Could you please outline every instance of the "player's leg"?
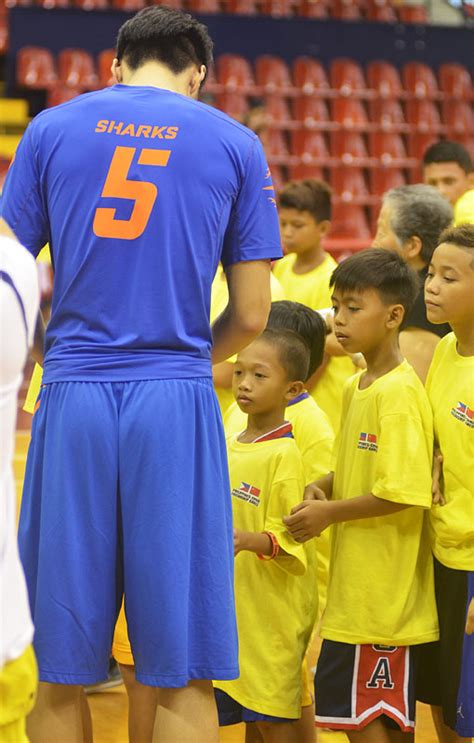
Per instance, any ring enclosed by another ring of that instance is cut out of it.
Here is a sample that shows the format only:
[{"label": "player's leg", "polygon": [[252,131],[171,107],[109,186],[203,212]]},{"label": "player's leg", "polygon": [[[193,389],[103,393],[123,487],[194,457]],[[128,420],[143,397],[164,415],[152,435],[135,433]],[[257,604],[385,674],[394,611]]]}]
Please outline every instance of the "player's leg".
[{"label": "player's leg", "polygon": [[158,690],[158,705],[154,732],[153,743],[205,743],[218,743],[219,739],[216,707],[215,705],[214,692],[211,681],[197,680],[189,682],[185,688],[162,688]]},{"label": "player's leg", "polygon": [[139,683],[136,679],[134,666],[121,664],[119,666],[126,689],[128,698],[128,723],[129,743],[149,743],[152,739],[158,702],[157,689]]},{"label": "player's leg", "polygon": [[264,743],[299,743],[300,739],[294,722],[286,722],[276,723],[264,721],[260,721],[255,724],[263,739]]},{"label": "player's leg", "polygon": [[376,718],[372,723],[370,723],[361,730],[344,731],[349,739],[350,743],[391,743],[389,732],[380,718]]},{"label": "player's leg", "polygon": [[34,743],[84,739],[82,685],[99,681],[106,677],[113,630],[122,589],[117,524],[119,518],[117,491],[116,405],[111,385],[71,383],[45,385],[41,392],[40,405],[33,419],[32,440],[28,456],[19,532],[20,553],[25,571],[35,628],[34,642],[40,681],[37,705],[28,722],[28,731]]},{"label": "player's leg", "polygon": [[81,712],[83,731],[83,743],[93,743],[93,729],[91,712],[86,694],[83,687],[82,689],[80,704],[81,702]]},{"label": "player's leg", "polygon": [[464,738],[460,736],[453,730],[445,724],[444,720],[442,707],[438,706],[431,706],[432,716],[438,738],[439,743],[465,743],[465,741],[471,741],[471,737],[467,738]]}]

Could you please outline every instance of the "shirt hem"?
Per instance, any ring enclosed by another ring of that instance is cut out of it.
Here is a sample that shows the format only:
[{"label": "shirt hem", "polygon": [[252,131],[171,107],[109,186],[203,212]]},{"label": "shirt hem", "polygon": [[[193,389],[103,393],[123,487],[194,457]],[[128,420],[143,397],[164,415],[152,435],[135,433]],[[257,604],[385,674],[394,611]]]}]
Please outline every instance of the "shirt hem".
[{"label": "shirt hem", "polygon": [[288,719],[299,719],[301,714],[301,704],[295,709],[285,709],[272,707],[264,704],[261,704],[257,701],[239,693],[239,691],[233,688],[229,689],[228,687],[219,685],[218,681],[214,681],[213,686],[228,694],[237,703],[250,710],[259,714]]},{"label": "shirt hem", "polygon": [[357,635],[346,633],[340,631],[322,627],[319,635],[324,639],[352,645],[359,645],[357,644],[367,645],[378,644],[390,646],[410,646],[433,642],[439,640],[439,630],[433,630],[422,635],[418,634],[413,636],[393,637],[381,635]]},{"label": "shirt hem", "polygon": [[226,669],[207,667],[197,667],[188,669],[186,673],[178,674],[151,674],[143,673],[136,669],[136,679],[141,683],[148,686],[166,688],[181,688],[186,686],[192,680],[211,680],[216,677],[221,680],[230,681],[237,679],[240,673],[238,666],[234,666]]}]

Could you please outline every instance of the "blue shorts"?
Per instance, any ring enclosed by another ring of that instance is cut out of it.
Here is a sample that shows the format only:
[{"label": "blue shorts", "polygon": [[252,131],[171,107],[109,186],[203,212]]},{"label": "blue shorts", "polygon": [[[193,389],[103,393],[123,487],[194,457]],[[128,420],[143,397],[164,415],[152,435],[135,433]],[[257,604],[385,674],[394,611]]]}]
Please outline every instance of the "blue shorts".
[{"label": "blue shorts", "polygon": [[219,726],[225,726],[242,723],[250,723],[266,721],[275,723],[296,722],[295,719],[277,717],[263,714],[254,711],[243,706],[236,701],[225,692],[215,687],[214,691],[218,713]]},{"label": "blue shorts", "polygon": [[68,684],[91,684],[106,678],[115,622],[124,592],[129,634],[139,682],[156,687],[183,687],[192,679],[232,679],[238,676],[237,634],[234,610],[232,513],[225,446],[219,409],[210,378],[106,383],[67,382],[45,385],[40,392],[39,407],[33,419],[32,439],[28,456],[19,532],[20,551],[25,570],[35,628],[35,646],[41,681]]}]

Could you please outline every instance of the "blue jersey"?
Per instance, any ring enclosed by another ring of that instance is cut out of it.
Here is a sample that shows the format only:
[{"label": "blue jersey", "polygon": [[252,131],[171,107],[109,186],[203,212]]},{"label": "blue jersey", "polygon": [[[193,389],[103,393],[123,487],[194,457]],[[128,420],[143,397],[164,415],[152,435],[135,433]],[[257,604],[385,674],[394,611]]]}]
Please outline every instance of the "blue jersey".
[{"label": "blue jersey", "polygon": [[6,180],[1,207],[2,215],[21,242],[35,255],[49,241],[54,269],[54,285],[51,321],[47,329],[44,381],[118,381],[211,375],[211,334],[209,320],[211,285],[219,260],[226,266],[238,262],[281,257],[278,220],[271,177],[260,142],[252,132],[215,109],[178,94],[154,87],[117,85],[109,89],[87,94],[37,116],[27,129]]}]

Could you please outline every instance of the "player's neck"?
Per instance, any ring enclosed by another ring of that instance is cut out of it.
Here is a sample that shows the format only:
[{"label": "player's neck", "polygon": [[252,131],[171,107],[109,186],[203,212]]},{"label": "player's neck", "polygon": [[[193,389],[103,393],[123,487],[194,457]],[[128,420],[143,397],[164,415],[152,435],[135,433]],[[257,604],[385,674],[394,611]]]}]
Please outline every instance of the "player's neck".
[{"label": "player's neck", "polygon": [[285,420],[284,409],[279,409],[278,411],[274,411],[258,414],[252,414],[248,416],[247,428],[239,437],[239,441],[243,443],[252,443],[256,439],[276,429],[280,426],[284,424]]},{"label": "player's neck", "polygon": [[452,324],[451,326],[455,334],[457,341],[457,351],[459,355],[467,357],[474,355],[474,322],[471,321],[465,325],[461,324]]},{"label": "player's neck", "polygon": [[188,75],[182,73],[177,75],[172,72],[168,67],[155,61],[151,61],[144,64],[137,69],[129,72],[123,79],[123,84],[133,86],[140,86],[153,87],[166,90],[184,95],[188,95],[188,90],[189,84]]},{"label": "player's neck", "polygon": [[380,345],[368,352],[364,352],[363,354],[367,364],[367,369],[361,376],[359,383],[359,389],[364,389],[368,387],[379,378],[385,375],[401,364],[403,359],[398,342],[398,335],[390,335]]},{"label": "player's neck", "polygon": [[299,274],[304,274],[309,272],[319,266],[325,260],[325,253],[322,247],[318,244],[309,250],[296,255],[296,259],[293,268],[294,273]]}]

